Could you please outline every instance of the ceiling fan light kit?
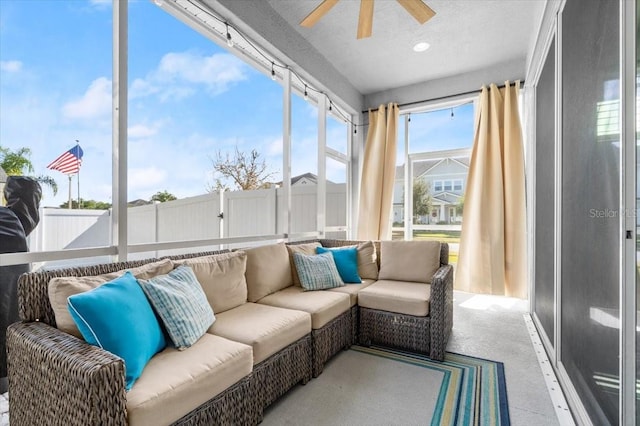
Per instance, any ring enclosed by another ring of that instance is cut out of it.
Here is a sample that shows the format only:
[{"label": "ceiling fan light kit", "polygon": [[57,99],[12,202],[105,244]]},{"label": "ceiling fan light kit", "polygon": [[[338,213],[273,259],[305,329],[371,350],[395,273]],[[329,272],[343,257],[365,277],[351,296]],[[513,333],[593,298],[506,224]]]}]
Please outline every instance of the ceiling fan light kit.
[{"label": "ceiling fan light kit", "polygon": [[[361,0],[357,32],[357,39],[367,38],[371,36],[372,32],[374,0]],[[422,25],[435,15],[435,12],[421,0],[395,0]],[[300,25],[307,28],[314,26],[339,0],[323,0],[319,5],[300,22]]]}]

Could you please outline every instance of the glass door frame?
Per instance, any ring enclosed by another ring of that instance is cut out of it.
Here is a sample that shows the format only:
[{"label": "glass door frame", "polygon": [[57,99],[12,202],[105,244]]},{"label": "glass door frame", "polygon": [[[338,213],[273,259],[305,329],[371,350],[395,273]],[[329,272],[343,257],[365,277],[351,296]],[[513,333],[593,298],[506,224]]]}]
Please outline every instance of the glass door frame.
[{"label": "glass door frame", "polygon": [[620,351],[620,424],[638,424],[639,419],[636,405],[637,391],[637,370],[636,359],[639,349],[636,342],[638,316],[637,311],[638,282],[636,282],[637,272],[637,221],[636,216],[637,178],[636,174],[637,160],[637,133],[640,129],[637,122],[637,80],[638,76],[637,59],[637,38],[639,32],[637,18],[637,1],[620,0],[620,40],[621,60],[620,91],[621,177],[621,235],[620,247],[621,253],[621,279],[620,294],[621,322]]},{"label": "glass door frame", "polygon": [[[442,99],[426,102],[420,105],[402,109],[399,112],[399,116],[404,117],[404,159],[403,164],[405,164],[404,171],[403,186],[405,195],[403,204],[404,212],[404,240],[409,241],[413,240],[413,197],[405,194],[413,194],[413,161],[417,161],[424,160],[424,156],[428,155],[429,152],[414,153],[410,155],[410,122],[412,113],[425,113],[452,108],[470,103],[473,103],[474,115],[474,128],[477,124],[478,114],[478,103],[479,95],[467,95],[454,96],[448,99]],[[470,154],[473,147],[473,140],[469,149]]]}]

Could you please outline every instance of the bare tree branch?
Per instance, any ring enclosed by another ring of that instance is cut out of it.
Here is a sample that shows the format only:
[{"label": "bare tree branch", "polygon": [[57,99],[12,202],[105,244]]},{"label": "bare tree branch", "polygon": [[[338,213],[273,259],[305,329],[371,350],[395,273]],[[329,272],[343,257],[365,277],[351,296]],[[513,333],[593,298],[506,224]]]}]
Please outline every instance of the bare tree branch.
[{"label": "bare tree branch", "polygon": [[[247,153],[240,151],[237,146],[232,155],[228,152],[223,153],[219,150],[212,159],[213,171],[222,177],[216,179],[214,185],[208,184],[206,189],[210,192],[221,190],[239,189],[240,190],[251,190],[265,188],[269,186],[268,179],[272,177],[274,173],[268,171],[268,167],[265,160],[260,160],[260,153],[254,149]],[[227,183],[234,185],[231,189]]]}]

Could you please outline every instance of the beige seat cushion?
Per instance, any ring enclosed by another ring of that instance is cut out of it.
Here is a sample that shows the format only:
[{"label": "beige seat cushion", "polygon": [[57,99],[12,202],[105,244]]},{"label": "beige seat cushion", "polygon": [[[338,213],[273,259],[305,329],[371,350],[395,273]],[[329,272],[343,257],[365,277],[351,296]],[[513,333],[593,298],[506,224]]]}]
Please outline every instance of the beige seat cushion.
[{"label": "beige seat cushion", "polygon": [[248,302],[256,302],[262,298],[277,291],[292,285],[292,275],[289,254],[284,243],[280,243],[257,247],[245,250],[247,254],[246,278],[248,290]]},{"label": "beige seat cushion", "polygon": [[345,285],[345,286],[329,289],[326,291],[330,291],[349,294],[350,298],[350,306],[356,305],[358,301],[358,293],[365,288],[376,282],[376,280],[370,279],[362,279],[362,283],[358,284],[350,283]]},{"label": "beige seat cushion", "polygon": [[298,340],[311,332],[311,317],[307,312],[278,308],[270,306],[252,303],[247,303],[216,316],[216,321],[207,332],[252,346],[253,350],[253,361],[255,365],[282,349]]},{"label": "beige seat cushion", "polygon": [[348,295],[323,290],[315,291],[305,291],[299,287],[292,286],[268,296],[258,302],[262,304],[303,311],[311,314],[312,326],[313,329],[318,329],[322,327],[330,321],[350,309],[350,299]]},{"label": "beige seat cushion", "polygon": [[253,368],[252,347],[218,336],[206,334],[193,345],[184,351],[178,351],[174,348],[168,348],[153,357],[144,369],[141,376],[127,394],[126,403],[129,425],[168,425],[217,395],[249,374]]},{"label": "beige seat cushion", "polygon": [[220,254],[173,261],[174,266],[183,264],[189,266],[193,269],[197,279],[201,285],[215,314],[221,313],[241,305],[247,302],[247,288],[245,276],[246,262],[246,253],[242,251]]},{"label": "beige seat cushion", "polygon": [[380,269],[378,277],[381,280],[389,280],[430,283],[433,276],[440,266],[440,250],[441,246],[440,242],[434,241],[382,241],[380,244]]},{"label": "beige seat cushion", "polygon": [[[94,276],[72,277],[74,276],[62,277],[58,277],[51,279],[48,285],[48,292],[50,301],[55,317],[57,328],[69,334],[82,338],[80,333],[68,310],[67,304],[67,300],[69,296],[85,292],[93,289],[124,274],[125,270],[121,270],[116,272]],[[149,279],[159,275],[167,274],[174,268],[170,259],[164,259],[164,260],[143,265],[138,267],[128,269],[137,279]]]},{"label": "beige seat cushion", "polygon": [[379,280],[358,293],[358,305],[362,307],[416,316],[427,316],[429,313],[430,285],[422,283],[401,281],[383,280]]},{"label": "beige seat cushion", "polygon": [[290,262],[292,273],[292,280],[294,285],[300,287],[301,284],[293,258],[293,253],[299,253],[307,255],[316,255],[316,248],[322,245],[318,242],[312,242],[314,243],[295,244],[287,245],[287,249],[289,254]]}]

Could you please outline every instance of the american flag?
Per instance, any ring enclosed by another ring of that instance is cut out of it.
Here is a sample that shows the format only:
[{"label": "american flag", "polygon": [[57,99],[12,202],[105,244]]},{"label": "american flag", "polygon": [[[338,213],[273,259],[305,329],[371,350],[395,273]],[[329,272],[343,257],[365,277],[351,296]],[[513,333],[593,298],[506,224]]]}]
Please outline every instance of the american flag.
[{"label": "american flag", "polygon": [[68,175],[72,175],[78,173],[82,162],[83,151],[78,143],[77,145],[65,152],[53,161],[47,166],[48,169],[60,171],[62,173]]}]

